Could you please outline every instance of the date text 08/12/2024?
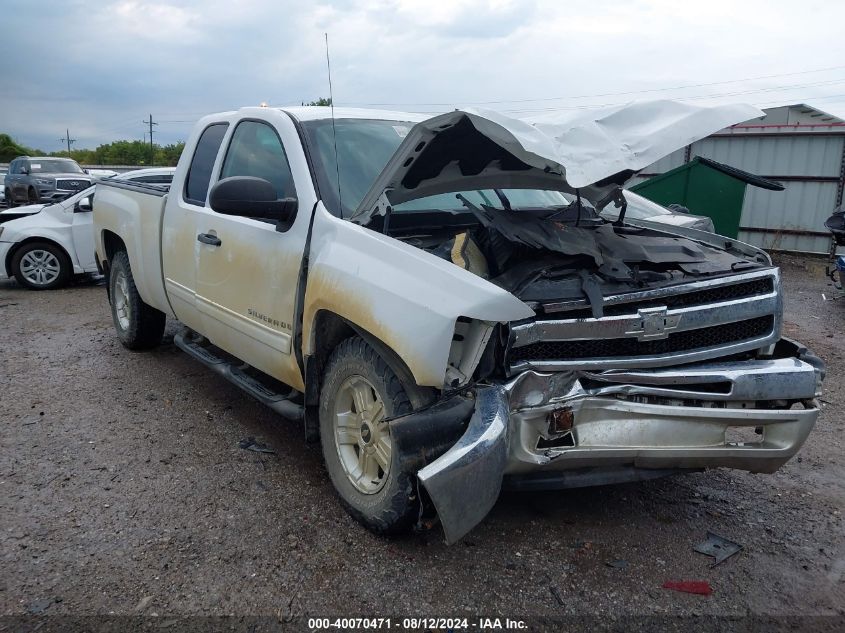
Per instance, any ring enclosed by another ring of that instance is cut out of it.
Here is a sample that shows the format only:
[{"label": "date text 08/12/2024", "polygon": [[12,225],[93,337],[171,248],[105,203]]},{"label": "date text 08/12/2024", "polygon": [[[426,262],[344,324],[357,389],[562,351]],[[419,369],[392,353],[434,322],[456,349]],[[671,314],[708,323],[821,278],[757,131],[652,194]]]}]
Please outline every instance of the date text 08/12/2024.
[{"label": "date text 08/12/2024", "polygon": [[309,618],[307,625],[309,630],[327,630],[331,629],[348,630],[373,629],[430,630],[523,630],[527,628],[525,621],[519,619],[501,618],[438,618],[414,617],[398,619],[377,617],[369,618],[354,617],[356,618]]}]

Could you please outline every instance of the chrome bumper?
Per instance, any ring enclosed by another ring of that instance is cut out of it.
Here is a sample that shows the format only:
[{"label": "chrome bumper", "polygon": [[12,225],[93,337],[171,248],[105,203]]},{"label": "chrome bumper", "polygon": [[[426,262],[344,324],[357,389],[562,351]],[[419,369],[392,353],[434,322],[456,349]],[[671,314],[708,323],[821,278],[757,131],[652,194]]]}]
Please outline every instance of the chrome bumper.
[{"label": "chrome bumper", "polygon": [[506,478],[523,483],[541,482],[540,487],[566,487],[586,484],[575,475],[588,472],[591,484],[637,479],[684,470],[727,467],[756,472],[773,473],[798,451],[815,424],[819,411],[815,402],[824,373],[822,361],[800,346],[783,338],[774,348],[778,356],[766,359],[699,364],[667,369],[592,372],[576,371],[550,373],[524,372],[506,384],[478,388],[474,411],[464,434],[448,451],[418,471],[418,477],[435,505],[449,544],[459,539],[483,519],[495,503]]}]

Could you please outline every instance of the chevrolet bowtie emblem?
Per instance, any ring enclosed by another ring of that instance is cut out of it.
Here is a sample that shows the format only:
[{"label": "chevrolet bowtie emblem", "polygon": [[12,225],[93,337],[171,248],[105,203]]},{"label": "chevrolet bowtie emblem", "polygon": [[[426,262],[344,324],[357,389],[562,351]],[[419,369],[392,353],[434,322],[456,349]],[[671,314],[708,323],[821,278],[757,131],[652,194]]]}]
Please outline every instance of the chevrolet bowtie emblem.
[{"label": "chevrolet bowtie emblem", "polygon": [[632,319],[632,325],[625,333],[635,335],[638,340],[655,340],[667,338],[671,332],[677,328],[681,319],[680,315],[668,315],[666,308],[660,307],[656,308],[644,308],[639,310],[636,318]]}]

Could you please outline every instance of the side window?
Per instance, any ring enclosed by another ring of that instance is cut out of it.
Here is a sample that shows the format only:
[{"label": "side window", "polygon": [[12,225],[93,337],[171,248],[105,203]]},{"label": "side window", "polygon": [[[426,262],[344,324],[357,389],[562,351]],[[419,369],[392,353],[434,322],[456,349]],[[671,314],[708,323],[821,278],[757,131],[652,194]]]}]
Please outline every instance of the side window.
[{"label": "side window", "polygon": [[185,201],[200,206],[205,206],[213,167],[224,136],[228,127],[227,122],[209,125],[203,132],[197,144],[187,176],[185,185],[184,196]]},{"label": "side window", "polygon": [[277,198],[296,197],[292,175],[282,143],[274,128],[263,122],[246,120],[239,123],[234,132],[224,162],[220,178],[239,176],[250,176],[262,178],[273,184],[276,190]]}]

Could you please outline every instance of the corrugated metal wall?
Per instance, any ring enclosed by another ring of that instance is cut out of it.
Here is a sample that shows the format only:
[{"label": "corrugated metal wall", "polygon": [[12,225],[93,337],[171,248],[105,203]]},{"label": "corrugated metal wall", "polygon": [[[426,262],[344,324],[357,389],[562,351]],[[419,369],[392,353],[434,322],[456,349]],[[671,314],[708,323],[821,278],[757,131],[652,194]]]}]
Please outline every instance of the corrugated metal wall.
[{"label": "corrugated metal wall", "polygon": [[[782,182],[786,189],[780,193],[748,186],[746,192],[740,224],[745,230],[740,230],[739,239],[764,248],[800,252],[827,253],[830,247],[830,238],[823,224],[835,207],[842,166],[845,134],[822,134],[809,132],[804,134],[786,133],[761,133],[718,135],[694,143],[689,150],[689,157],[701,156]],[[653,175],[665,172],[683,164],[688,151],[684,149],[673,153],[643,170],[642,174]],[[640,182],[647,177],[636,177],[631,183]]]}]

